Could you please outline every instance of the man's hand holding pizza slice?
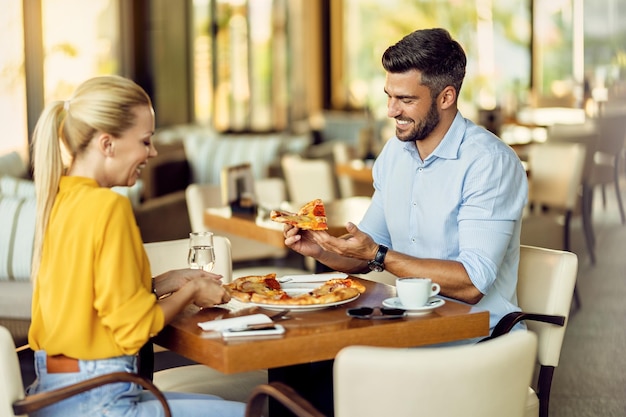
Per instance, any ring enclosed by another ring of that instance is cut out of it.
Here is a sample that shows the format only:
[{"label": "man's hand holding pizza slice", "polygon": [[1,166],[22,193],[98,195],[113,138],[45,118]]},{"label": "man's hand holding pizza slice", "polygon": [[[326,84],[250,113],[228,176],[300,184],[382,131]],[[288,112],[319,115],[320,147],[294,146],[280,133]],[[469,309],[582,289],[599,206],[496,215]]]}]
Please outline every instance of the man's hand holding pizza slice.
[{"label": "man's hand holding pizza slice", "polygon": [[[335,237],[326,232],[327,228],[324,206],[320,199],[315,199],[303,206],[297,214],[281,212],[276,210],[272,212],[271,219],[285,224],[284,234],[286,246],[304,256],[310,256],[334,270],[350,273],[364,273],[369,272],[368,261],[375,255],[378,245],[372,240],[370,236],[360,231],[356,225],[350,222],[346,226],[347,234],[340,237]],[[315,214],[324,213],[323,227],[315,228],[311,227],[309,218],[315,217]],[[304,217],[287,217],[296,215]]]},{"label": "man's hand holding pizza slice", "polygon": [[296,213],[279,210],[272,210],[270,214],[271,220],[277,222],[291,225],[303,230],[328,230],[325,207],[321,199],[315,199],[306,204]]}]

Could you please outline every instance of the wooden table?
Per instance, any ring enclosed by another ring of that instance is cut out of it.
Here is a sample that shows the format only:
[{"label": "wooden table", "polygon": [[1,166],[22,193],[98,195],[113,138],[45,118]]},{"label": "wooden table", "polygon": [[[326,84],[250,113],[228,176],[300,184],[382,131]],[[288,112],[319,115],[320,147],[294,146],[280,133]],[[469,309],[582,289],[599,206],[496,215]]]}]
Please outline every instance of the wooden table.
[{"label": "wooden table", "polygon": [[[213,332],[204,332],[198,327],[197,322],[263,312],[271,316],[272,312],[255,306],[233,313],[221,308],[199,309],[191,305],[154,338],[154,342],[196,362],[204,364],[227,374],[269,368],[271,380],[282,379],[293,365],[297,370],[295,384],[304,379],[299,364],[320,363],[333,359],[342,348],[352,345],[399,347],[422,346],[485,336],[489,333],[489,312],[475,310],[466,305],[451,301],[427,315],[413,316],[395,320],[362,320],[346,316],[346,308],[361,306],[381,306],[384,299],[397,295],[394,287],[384,284],[360,279],[367,289],[357,300],[346,304],[317,311],[289,313],[290,319],[281,321],[286,330],[284,335],[270,338],[226,341]],[[332,413],[332,402],[328,403],[329,392],[325,394],[326,404],[316,404],[328,413]],[[332,362],[328,362],[327,378],[331,378]],[[325,382],[321,385],[332,390],[332,383]],[[272,415],[281,415],[279,411]]]},{"label": "wooden table", "polygon": [[358,299],[347,304],[322,310],[288,314],[293,318],[280,322],[286,329],[285,335],[277,338],[243,341],[239,340],[225,341],[200,329],[196,323],[219,318],[225,318],[262,312],[271,316],[271,312],[255,306],[235,313],[219,308],[199,309],[191,305],[156,336],[155,342],[188,358],[228,374],[253,370],[279,367],[302,363],[332,359],[344,347],[356,344],[403,347],[428,345],[488,335],[489,325],[489,316],[487,311],[472,311],[468,305],[450,301],[430,314],[421,316],[412,316],[399,320],[358,320],[345,315],[346,308],[358,306],[381,306],[384,299],[395,296],[395,287],[355,277],[366,286],[366,291]]},{"label": "wooden table", "polygon": [[[205,224],[212,230],[234,234],[247,238],[263,242],[280,248],[284,248],[283,225],[267,219],[261,219],[255,216],[233,215],[229,207],[210,208],[205,211],[204,218]],[[361,220],[371,200],[369,197],[353,197],[340,199],[325,203],[329,228],[328,232],[336,237],[346,233],[345,224],[349,221],[357,223]],[[301,204],[292,204],[295,208],[291,211],[296,211]]]}]

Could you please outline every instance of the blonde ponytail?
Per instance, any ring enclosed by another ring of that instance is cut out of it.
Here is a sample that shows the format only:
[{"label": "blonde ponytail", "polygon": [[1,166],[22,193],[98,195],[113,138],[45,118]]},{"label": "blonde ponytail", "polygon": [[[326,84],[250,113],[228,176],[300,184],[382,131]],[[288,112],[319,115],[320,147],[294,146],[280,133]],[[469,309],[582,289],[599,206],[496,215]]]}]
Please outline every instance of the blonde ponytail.
[{"label": "blonde ponytail", "polygon": [[46,107],[42,113],[35,128],[32,142],[33,164],[33,172],[37,202],[36,207],[36,223],[31,278],[35,281],[39,268],[43,242],[43,238],[58,189],[60,180],[64,170],[59,139],[60,120],[63,115],[63,101],[55,101]]}]

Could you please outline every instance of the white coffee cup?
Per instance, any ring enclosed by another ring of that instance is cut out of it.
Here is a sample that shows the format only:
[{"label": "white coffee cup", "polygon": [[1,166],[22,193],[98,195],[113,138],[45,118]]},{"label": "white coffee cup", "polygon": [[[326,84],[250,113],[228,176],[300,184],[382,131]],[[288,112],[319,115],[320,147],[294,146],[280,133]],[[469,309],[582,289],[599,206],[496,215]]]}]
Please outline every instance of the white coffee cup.
[{"label": "white coffee cup", "polygon": [[419,308],[425,306],[431,297],[438,294],[440,291],[440,287],[438,283],[433,283],[431,279],[427,278],[409,277],[402,278],[396,278],[396,284],[397,294],[403,307],[408,309],[415,308]]}]

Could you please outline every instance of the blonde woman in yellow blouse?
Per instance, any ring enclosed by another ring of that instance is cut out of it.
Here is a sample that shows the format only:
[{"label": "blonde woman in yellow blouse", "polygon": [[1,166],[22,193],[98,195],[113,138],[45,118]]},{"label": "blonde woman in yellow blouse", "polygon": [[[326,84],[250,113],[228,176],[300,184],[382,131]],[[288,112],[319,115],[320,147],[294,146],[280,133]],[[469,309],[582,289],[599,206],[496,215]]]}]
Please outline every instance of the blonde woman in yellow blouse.
[{"label": "blonde woman in yellow blouse", "polygon": [[[198,270],[183,269],[169,272],[152,279],[150,267],[129,200],[109,188],[116,186],[133,186],[147,162],[158,154],[151,140],[154,130],[154,114],[150,98],[141,87],[126,78],[114,76],[92,78],[80,85],[69,100],[52,102],[44,110],[37,124],[33,139],[35,185],[37,192],[37,220],[33,266],[34,292],[29,342],[35,353],[36,380],[27,390],[28,394],[51,390],[101,374],[119,371],[136,372],[137,353],[143,345],[189,303],[208,307],[228,301],[229,297],[220,284],[220,276]],[[43,409],[37,416],[158,416],[164,414],[160,404],[151,394],[131,383],[120,383],[96,389]],[[206,395],[165,393],[174,416],[243,416],[245,405]],[[158,295],[173,293],[158,301],[152,290]]]}]

